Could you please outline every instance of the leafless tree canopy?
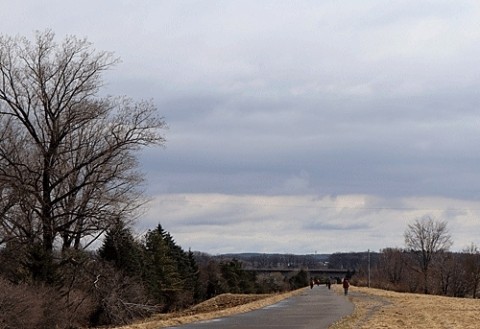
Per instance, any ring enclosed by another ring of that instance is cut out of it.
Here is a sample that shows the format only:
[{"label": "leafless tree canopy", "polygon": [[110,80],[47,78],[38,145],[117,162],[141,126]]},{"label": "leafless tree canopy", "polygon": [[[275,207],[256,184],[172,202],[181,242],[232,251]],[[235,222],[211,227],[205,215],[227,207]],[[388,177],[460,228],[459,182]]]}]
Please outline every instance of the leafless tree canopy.
[{"label": "leafless tree canopy", "polygon": [[408,248],[414,251],[421,251],[429,255],[433,254],[440,251],[448,251],[452,243],[450,235],[447,228],[447,223],[444,221],[437,221],[430,217],[425,217],[416,220],[413,224],[409,224],[407,229],[405,232],[405,241],[407,248]]},{"label": "leafless tree canopy", "polygon": [[67,248],[81,248],[86,237],[94,238],[116,221],[130,219],[141,200],[138,187],[142,177],[136,170],[137,166],[135,152],[141,147],[165,142],[159,130],[166,128],[165,121],[157,116],[155,106],[150,101],[134,102],[127,98],[98,97],[102,74],[119,61],[110,53],[95,51],[88,41],[71,36],[66,38],[61,44],[55,42],[54,32],[38,32],[33,42],[23,37],[0,36],[0,244],[11,239],[40,244],[47,251],[51,251],[57,245]]},{"label": "leafless tree canopy", "polygon": [[425,217],[415,220],[414,224],[409,224],[404,234],[406,247],[416,254],[419,271],[424,275],[424,292],[428,294],[428,279],[430,266],[435,256],[441,252],[448,251],[452,243],[451,237],[448,231],[446,221],[437,221],[430,217]]}]

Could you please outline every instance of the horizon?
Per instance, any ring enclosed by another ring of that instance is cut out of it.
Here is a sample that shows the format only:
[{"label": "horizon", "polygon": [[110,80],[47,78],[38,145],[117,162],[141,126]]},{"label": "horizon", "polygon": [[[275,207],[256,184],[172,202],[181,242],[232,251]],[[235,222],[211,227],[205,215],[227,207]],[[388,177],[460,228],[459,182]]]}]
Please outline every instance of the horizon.
[{"label": "horizon", "polygon": [[12,36],[21,35],[33,39],[36,30],[52,29],[60,43],[68,34],[87,39],[99,50],[112,51],[122,62],[106,74],[100,95],[126,95],[136,100],[152,100],[169,126],[165,148],[148,148],[139,153],[140,170],[146,174],[145,190],[150,203],[135,225],[139,235],[160,222],[182,247],[214,254],[240,251],[308,253],[316,251],[377,250],[404,246],[403,234],[408,224],[425,215],[446,221],[454,244],[451,249],[459,251],[473,243],[479,245],[480,194],[479,155],[480,139],[480,68],[476,64],[480,53],[479,36],[480,5],[474,1],[438,2],[433,5],[411,0],[399,3],[387,3],[378,0],[331,2],[298,1],[294,3],[273,1],[201,2],[177,1],[173,2],[93,1],[74,2],[27,0],[2,4],[2,33]]}]

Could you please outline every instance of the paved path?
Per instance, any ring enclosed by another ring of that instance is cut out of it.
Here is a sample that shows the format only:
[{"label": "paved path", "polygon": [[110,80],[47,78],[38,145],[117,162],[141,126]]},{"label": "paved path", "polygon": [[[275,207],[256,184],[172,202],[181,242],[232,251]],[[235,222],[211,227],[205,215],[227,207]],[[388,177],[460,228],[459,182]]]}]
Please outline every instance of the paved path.
[{"label": "paved path", "polygon": [[226,329],[237,328],[235,329],[270,328],[307,329],[326,329],[330,325],[344,316],[351,314],[354,309],[354,305],[344,296],[340,296],[329,290],[324,286],[316,286],[312,289],[307,288],[299,295],[284,300],[276,304],[257,310],[232,316],[174,327],[169,328],[196,329],[212,329],[219,328]]}]

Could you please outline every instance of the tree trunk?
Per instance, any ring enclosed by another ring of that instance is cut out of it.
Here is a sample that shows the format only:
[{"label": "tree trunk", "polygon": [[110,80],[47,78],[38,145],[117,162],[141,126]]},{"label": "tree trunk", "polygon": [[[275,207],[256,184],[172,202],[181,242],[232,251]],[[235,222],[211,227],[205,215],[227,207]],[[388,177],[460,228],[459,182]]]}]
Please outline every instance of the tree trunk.
[{"label": "tree trunk", "polygon": [[55,236],[54,237],[52,218],[51,196],[50,177],[50,164],[49,157],[45,157],[44,162],[43,176],[42,185],[43,191],[42,200],[43,204],[42,209],[42,218],[41,216],[42,223],[43,237],[43,241],[42,245],[45,252],[50,253],[53,251],[53,247]]}]

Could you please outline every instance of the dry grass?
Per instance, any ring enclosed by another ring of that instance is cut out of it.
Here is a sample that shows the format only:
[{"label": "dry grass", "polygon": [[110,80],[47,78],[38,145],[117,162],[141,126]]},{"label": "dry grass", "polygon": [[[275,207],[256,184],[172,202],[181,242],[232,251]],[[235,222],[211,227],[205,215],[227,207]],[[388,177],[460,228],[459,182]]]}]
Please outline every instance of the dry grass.
[{"label": "dry grass", "polygon": [[[455,329],[480,328],[480,299],[455,298],[439,296],[399,293],[375,289],[351,287],[350,298],[355,305],[355,310],[353,314],[332,326],[331,329],[348,329],[352,328],[367,329],[385,328],[398,329],[410,328],[421,329],[426,328],[430,329],[443,328]],[[340,287],[335,287],[340,294]]]},{"label": "dry grass", "polygon": [[[435,329],[439,328],[458,329],[480,328],[480,299],[455,298],[427,295],[398,293],[376,289],[362,288],[352,286],[350,289],[349,298],[355,305],[354,313],[331,326],[330,329],[376,329],[380,328],[401,329],[409,328],[416,329]],[[296,291],[277,295],[239,295],[227,294],[219,296],[196,306],[184,312],[168,314],[160,314],[142,322],[118,328],[116,329],[156,329],[216,318],[250,311],[270,305],[296,294],[302,293],[302,289]],[[344,293],[340,285],[333,285],[333,289],[339,294]]]},{"label": "dry grass", "polygon": [[197,305],[188,310],[182,312],[166,314],[159,314],[152,317],[141,322],[125,326],[119,327],[116,329],[153,329],[162,328],[195,322],[247,312],[271,305],[287,298],[301,293],[303,289],[291,292],[269,295],[244,295],[228,294],[220,295],[207,301]]}]

